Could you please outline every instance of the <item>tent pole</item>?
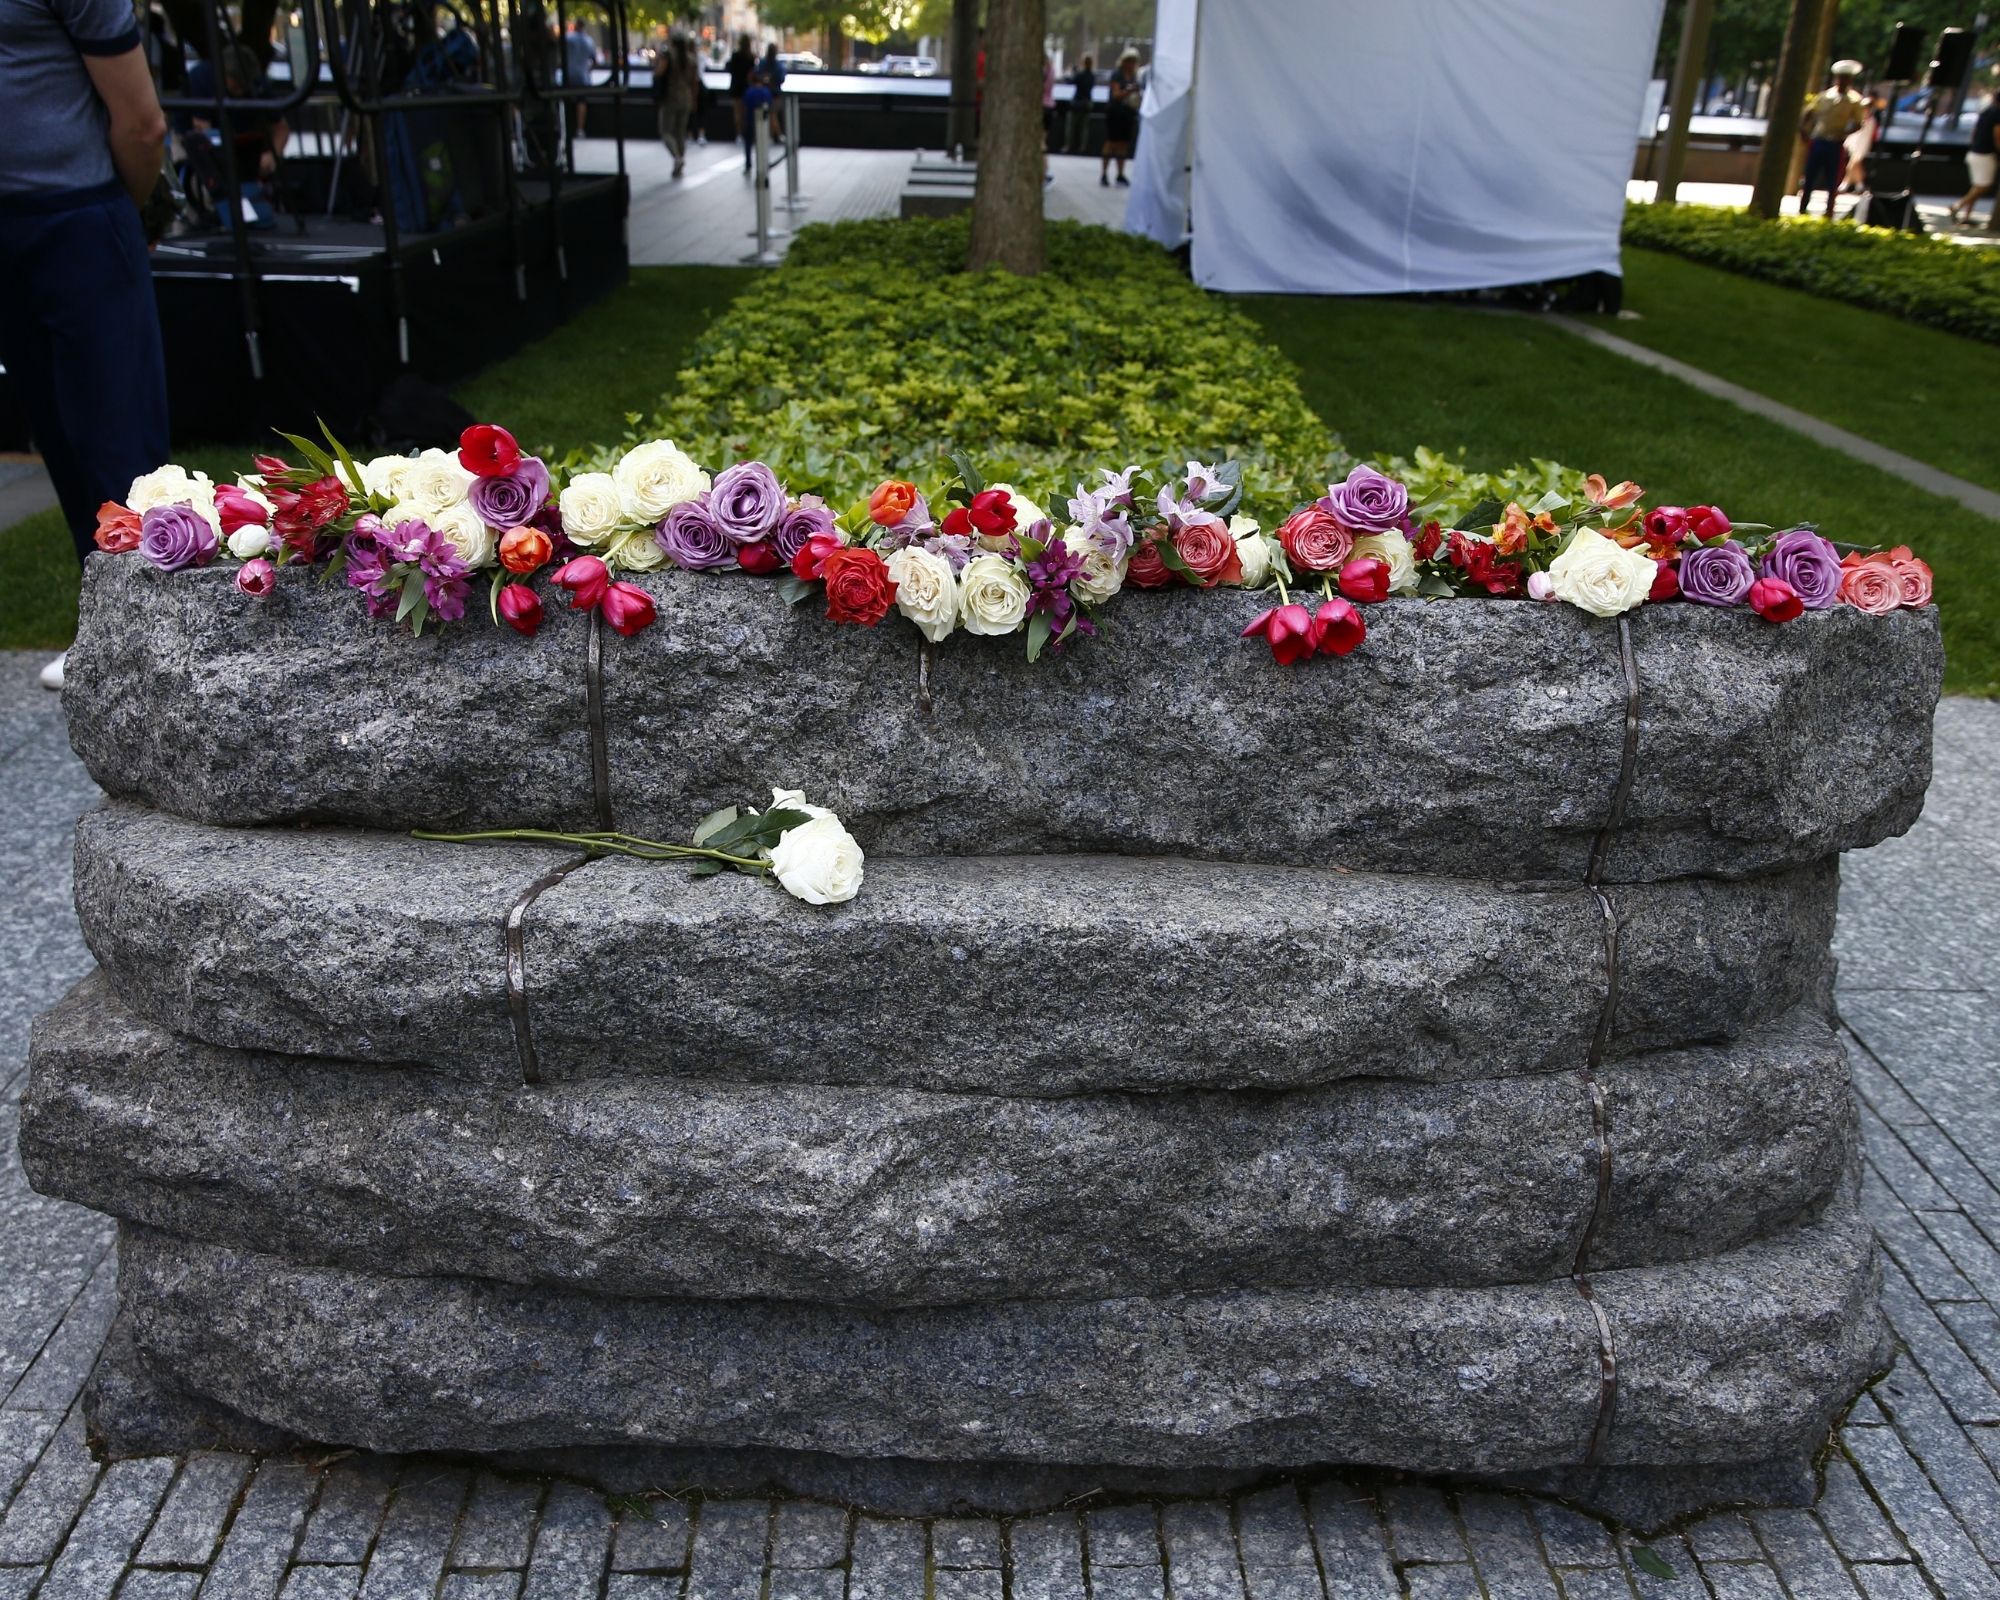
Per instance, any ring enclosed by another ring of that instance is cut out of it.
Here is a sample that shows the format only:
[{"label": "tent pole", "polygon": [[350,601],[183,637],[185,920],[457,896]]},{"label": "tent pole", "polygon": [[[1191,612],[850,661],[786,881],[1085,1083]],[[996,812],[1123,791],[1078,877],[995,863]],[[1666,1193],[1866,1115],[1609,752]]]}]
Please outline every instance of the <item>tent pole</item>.
[{"label": "tent pole", "polygon": [[1705,74],[1708,38],[1715,0],[1688,0],[1673,82],[1664,162],[1653,203],[1670,206],[1676,203],[1683,172],[1697,83]]}]

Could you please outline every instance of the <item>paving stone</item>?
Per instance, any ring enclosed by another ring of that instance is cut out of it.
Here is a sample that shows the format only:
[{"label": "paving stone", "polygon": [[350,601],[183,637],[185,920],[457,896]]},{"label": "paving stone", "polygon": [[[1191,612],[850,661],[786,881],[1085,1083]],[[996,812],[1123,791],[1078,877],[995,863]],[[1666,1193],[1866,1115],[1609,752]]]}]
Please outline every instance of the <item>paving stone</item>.
[{"label": "paving stone", "polygon": [[[182,1570],[164,1571],[135,1568],[127,1576],[118,1593],[118,1600],[195,1600],[204,1576],[203,1572]],[[4,1584],[0,1582],[0,1595],[12,1600]]]},{"label": "paving stone", "polygon": [[1856,1426],[1888,1425],[1888,1418],[1874,1398],[1872,1390],[1864,1390],[1856,1399],[1844,1424]]},{"label": "paving stone", "polygon": [[1824,1527],[1812,1513],[1801,1508],[1755,1512],[1752,1519],[1763,1546],[1788,1589],[1796,1595],[1803,1592],[1818,1600],[1852,1600],[1857,1591]]},{"label": "paving stone", "polygon": [[1297,1487],[1287,1484],[1239,1498],[1236,1508],[1238,1536],[1245,1568],[1316,1569],[1311,1534]]},{"label": "paving stone", "polygon": [[690,1517],[687,1505],[671,1498],[659,1497],[647,1500],[643,1508],[629,1507],[620,1516],[611,1568],[617,1572],[683,1570],[687,1567],[690,1541]]},{"label": "paving stone", "polygon": [[1390,1483],[1381,1488],[1379,1498],[1399,1562],[1454,1563],[1470,1561],[1470,1555],[1448,1502],[1437,1488],[1418,1483]]},{"label": "paving stone", "polygon": [[1937,1592],[1925,1579],[1920,1568],[1913,1564],[1889,1565],[1858,1565],[1853,1569],[1868,1600],[1937,1600]]},{"label": "paving stone", "polygon": [[1928,1302],[1976,1300],[1977,1292],[1928,1230],[1924,1219],[1934,1216],[1955,1216],[1959,1213],[1929,1212],[1922,1216],[1906,1207],[1874,1172],[1863,1177],[1862,1208],[1890,1256],[1910,1277]]},{"label": "paving stone", "polygon": [[202,1600],[269,1600],[292,1559],[316,1484],[312,1474],[302,1466],[274,1460],[262,1462],[251,1480],[201,1590]]},{"label": "paving stone", "polygon": [[[933,1572],[931,1592],[933,1600],[1004,1600],[1004,1585],[1002,1571],[992,1568],[938,1569]],[[1120,1593],[1116,1586],[1100,1586],[1096,1592],[1102,1596]],[[1164,1596],[1156,1592],[1152,1600],[1164,1600]]]},{"label": "paving stone", "polygon": [[1550,1562],[1558,1567],[1616,1566],[1619,1560],[1616,1544],[1610,1530],[1603,1522],[1555,1502],[1536,1499],[1530,1508]]},{"label": "paving stone", "polygon": [[1955,1266],[1989,1304],[2000,1306],[2000,1251],[1964,1213],[1933,1213],[1925,1218],[1926,1224]]},{"label": "paving stone", "polygon": [[[483,1473],[476,1479],[461,1521],[449,1563],[458,1568],[526,1569],[537,1515],[546,1485]],[[685,1562],[685,1512],[681,1511],[681,1559],[676,1566]],[[643,1536],[634,1528],[634,1544],[643,1542]]]},{"label": "paving stone", "polygon": [[1934,1309],[1959,1345],[1979,1369],[1990,1385],[2000,1385],[2000,1317],[1983,1302],[1938,1304]]},{"label": "paving stone", "polygon": [[696,1516],[686,1600],[758,1600],[766,1563],[772,1508],[769,1502],[716,1500],[704,1503]]},{"label": "paving stone", "polygon": [[1740,1514],[1729,1512],[1702,1518],[1686,1528],[1686,1537],[1698,1560],[1705,1566],[1711,1562],[1763,1560],[1764,1554],[1748,1521]]},{"label": "paving stone", "polygon": [[81,1415],[73,1410],[49,1442],[0,1522],[0,1564],[42,1564],[52,1560],[97,1479],[99,1469],[88,1453]]},{"label": "paving stone", "polygon": [[46,1567],[37,1566],[0,1566],[0,1600],[27,1600],[46,1575]]},{"label": "paving stone", "polygon": [[115,1263],[107,1251],[82,1291],[18,1384],[6,1398],[7,1409],[66,1412],[76,1398],[95,1363],[115,1310]]},{"label": "paving stone", "polygon": [[[1844,1455],[1830,1454],[1825,1465],[1824,1489],[1815,1509],[1835,1547],[1851,1562],[1895,1562],[1908,1560],[1911,1552]],[[1853,1449],[1849,1433],[1843,1432],[1843,1440]]]},{"label": "paving stone", "polygon": [[[772,1570],[767,1600],[843,1600],[847,1576],[843,1568]],[[950,1592],[943,1581],[948,1578],[992,1577],[997,1582],[999,1575],[964,1572],[941,1574],[933,1595],[942,1596]],[[663,1587],[660,1592],[661,1600],[678,1600],[678,1592]],[[996,1597],[1002,1592],[996,1587],[993,1592]]]},{"label": "paving stone", "polygon": [[1090,1563],[1093,1573],[1098,1569],[1122,1566],[1155,1567],[1161,1565],[1162,1555],[1158,1531],[1158,1513],[1152,1506],[1123,1506],[1090,1511],[1084,1517]]},{"label": "paving stone", "polygon": [[1965,1211],[1989,1238],[2000,1237],[2000,1190],[1947,1133],[1935,1126],[1905,1129],[1902,1136],[1914,1156],[1945,1190],[1953,1208]]},{"label": "paving stone", "polygon": [[601,1495],[573,1484],[556,1483],[550,1489],[540,1517],[524,1588],[524,1600],[563,1600],[597,1590],[608,1561],[612,1532],[612,1516]]},{"label": "paving stone", "polygon": [[1864,1106],[1860,1116],[1868,1164],[1904,1204],[1915,1210],[1953,1210],[1958,1204],[1907,1143],[1906,1138],[1922,1136],[1922,1128],[1891,1129]]},{"label": "paving stone", "polygon": [[[1625,1573],[1641,1600],[1707,1600],[1710,1591],[1702,1578],[1693,1552],[1684,1539],[1671,1535],[1644,1541],[1632,1541],[1621,1536],[1619,1541]],[[1636,1561],[1636,1553],[1648,1550],[1670,1570],[1667,1576],[1660,1576],[1646,1572]]]},{"label": "paving stone", "polygon": [[1788,1600],[1773,1570],[1764,1563],[1725,1562],[1717,1564],[1702,1563],[1702,1572],[1718,1600]]},{"label": "paving stone", "polygon": [[114,1462],[105,1472],[69,1536],[45,1583],[46,1594],[68,1600],[108,1600],[173,1478],[175,1461],[154,1458]]},{"label": "paving stone", "polygon": [[1891,1262],[1883,1271],[1882,1305],[1900,1341],[1960,1422],[2000,1422],[2000,1393],[1985,1377],[1908,1278]]},{"label": "paving stone", "polygon": [[400,1596],[432,1593],[442,1574],[471,1481],[470,1473],[462,1469],[440,1467],[410,1462],[388,1507],[368,1563],[362,1593],[365,1600],[396,1600]]},{"label": "paving stone", "polygon": [[[946,1518],[935,1521],[931,1527],[931,1558],[934,1568],[1000,1568],[1003,1564],[1001,1523],[991,1519]],[[822,1565],[826,1562],[785,1562],[786,1565]],[[784,1516],[780,1511],[780,1533],[782,1537]]]},{"label": "paving stone", "polygon": [[37,1412],[0,1412],[0,1508],[10,1504],[15,1493],[42,1455],[62,1421],[60,1416]]},{"label": "paving stone", "polygon": [[212,1555],[253,1464],[248,1456],[204,1452],[187,1457],[137,1557],[147,1565],[205,1565]]},{"label": "paving stone", "polygon": [[[306,1565],[293,1567],[287,1575],[279,1600],[353,1600],[361,1589],[362,1569],[355,1566]],[[373,1593],[396,1596],[398,1600],[408,1597],[428,1596],[434,1592],[432,1587],[417,1587],[412,1585],[398,1588],[376,1588]]]},{"label": "paving stone", "polygon": [[927,1556],[926,1530],[924,1523],[862,1516],[856,1519],[853,1534],[848,1600],[905,1600],[922,1593],[926,1578]]},{"label": "paving stone", "polygon": [[1394,1591],[1395,1581],[1385,1532],[1372,1494],[1357,1485],[1338,1479],[1315,1484],[1308,1494],[1307,1502],[1322,1574],[1330,1600],[1354,1600]]},{"label": "paving stone", "polygon": [[1260,1567],[1246,1564],[1244,1570],[1245,1589],[1251,1600],[1324,1600],[1326,1593],[1316,1567]]},{"label": "paving stone", "polygon": [[1925,1473],[1991,1563],[2000,1557],[2000,1481],[1962,1428],[1956,1426],[1941,1399],[1920,1373],[1900,1365],[1882,1384],[1896,1431],[1924,1469]]},{"label": "paving stone", "polygon": [[1563,1600],[1633,1600],[1634,1591],[1622,1571],[1615,1567],[1602,1568],[1575,1568],[1562,1570],[1559,1575]]},{"label": "paving stone", "polygon": [[368,1556],[401,1467],[393,1458],[366,1454],[336,1462],[323,1473],[317,1499],[300,1548],[300,1561],[334,1564],[361,1564]]},{"label": "paving stone", "polygon": [[2000,1595],[2000,1582],[1893,1429],[1854,1429],[1843,1436],[1843,1443],[1914,1553],[1952,1600],[1996,1600]]},{"label": "paving stone", "polygon": [[[1043,1516],[1024,1518],[1010,1523],[1008,1531],[1012,1600],[1086,1600],[1081,1525],[1076,1514],[1054,1513]],[[1227,1513],[1219,1504],[1201,1508],[1220,1519],[1226,1534]],[[1171,1542],[1174,1524],[1171,1517],[1178,1506],[1168,1506],[1165,1514]],[[1199,1559],[1194,1546],[1190,1545],[1190,1561]],[[1240,1600],[1240,1587],[1230,1600]]]},{"label": "paving stone", "polygon": [[1447,1564],[1443,1565],[1416,1565],[1403,1568],[1403,1574],[1410,1600],[1487,1600],[1470,1564]]},{"label": "paving stone", "polygon": [[[488,1573],[454,1572],[447,1574],[439,1592],[441,1600],[518,1600],[524,1575],[520,1570]],[[619,1575],[613,1575],[614,1584],[619,1581]],[[613,1588],[609,1593],[621,1592]]]}]

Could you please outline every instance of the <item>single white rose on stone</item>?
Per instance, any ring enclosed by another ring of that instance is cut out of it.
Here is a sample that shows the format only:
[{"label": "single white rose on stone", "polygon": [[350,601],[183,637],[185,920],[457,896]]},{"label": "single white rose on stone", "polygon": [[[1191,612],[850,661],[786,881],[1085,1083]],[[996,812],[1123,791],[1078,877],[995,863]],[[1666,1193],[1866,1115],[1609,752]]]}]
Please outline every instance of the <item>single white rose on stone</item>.
[{"label": "single white rose on stone", "polygon": [[958,621],[959,598],[957,577],[948,559],[914,544],[891,552],[885,563],[888,575],[896,583],[895,604],[902,615],[912,621],[928,641],[940,642],[952,632]]},{"label": "single white rose on stone", "polygon": [[1064,534],[1064,543],[1069,550],[1082,556],[1084,564],[1082,572],[1071,581],[1070,589],[1074,597],[1088,605],[1104,604],[1123,588],[1128,564],[1125,558],[1115,560],[1079,526],[1072,525]]},{"label": "single white rose on stone", "polygon": [[[988,490],[996,490],[1007,494],[1015,517],[1014,532],[1026,534],[1037,521],[1049,520],[1045,511],[1037,504],[1007,483],[994,483],[987,486]],[[975,534],[975,543],[986,550],[1005,549],[1012,537],[1012,533],[993,536]]]},{"label": "single white rose on stone", "polygon": [[565,534],[572,542],[586,548],[595,547],[618,531],[625,522],[621,493],[612,475],[601,472],[585,472],[572,477],[557,499]]},{"label": "single white rose on stone", "polygon": [[227,546],[231,555],[240,560],[248,560],[265,555],[272,546],[272,537],[267,527],[256,524],[245,524],[228,537]]},{"label": "single white rose on stone", "polygon": [[496,536],[467,501],[425,515],[423,519],[433,530],[443,535],[470,569],[477,570],[492,566],[496,558]]},{"label": "single white rose on stone", "polygon": [[1656,562],[1638,550],[1628,549],[1596,530],[1585,529],[1578,532],[1547,570],[1556,597],[1592,614],[1609,618],[1634,608],[1647,599],[1656,576]]},{"label": "single white rose on stone", "polygon": [[798,791],[774,791],[773,809],[806,810],[809,820],[786,831],[770,851],[771,870],[778,883],[791,895],[809,904],[822,905],[849,901],[857,895],[863,882],[865,858],[860,846],[834,813],[793,798]]},{"label": "single white rose on stone", "polygon": [[1269,547],[1255,519],[1239,513],[1228,518],[1228,530],[1235,543],[1242,574],[1239,585],[1248,589],[1260,588],[1270,576],[1270,560]]},{"label": "single white rose on stone", "polygon": [[1349,559],[1371,557],[1382,561],[1389,567],[1389,589],[1391,594],[1410,594],[1416,591],[1419,579],[1413,547],[1408,539],[1399,532],[1390,532],[1363,535],[1355,539]]},{"label": "single white rose on stone", "polygon": [[408,463],[403,478],[401,500],[418,508],[420,515],[435,527],[438,516],[466,503],[469,489],[476,476],[460,464],[456,454],[430,448]]},{"label": "single white rose on stone", "polygon": [[1031,587],[1018,565],[994,553],[973,555],[959,575],[959,610],[962,628],[971,633],[991,636],[1012,633],[1024,625]]},{"label": "single white rose on stone", "polygon": [[637,446],[620,458],[611,475],[622,498],[627,518],[634,522],[657,523],[672,507],[711,488],[711,477],[670,440],[652,440]]},{"label": "single white rose on stone", "polygon": [[602,553],[608,564],[621,571],[648,572],[660,569],[667,561],[666,552],[660,544],[653,526],[647,525],[642,527],[629,528],[617,533],[603,546]]}]

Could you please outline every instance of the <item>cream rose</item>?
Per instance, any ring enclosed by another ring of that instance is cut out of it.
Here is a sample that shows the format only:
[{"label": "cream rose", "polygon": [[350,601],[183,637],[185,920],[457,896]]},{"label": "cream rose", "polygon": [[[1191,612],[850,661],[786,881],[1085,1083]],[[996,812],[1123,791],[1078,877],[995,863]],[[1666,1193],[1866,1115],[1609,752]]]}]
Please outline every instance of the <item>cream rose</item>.
[{"label": "cream rose", "polygon": [[259,524],[245,524],[228,536],[227,544],[230,554],[240,560],[248,560],[265,555],[271,547],[272,539],[268,528]]},{"label": "cream rose", "polygon": [[931,642],[940,642],[952,632],[958,620],[959,598],[957,578],[948,559],[914,544],[894,551],[886,559],[887,573],[896,585],[895,605]]},{"label": "cream rose", "polygon": [[806,802],[802,791],[773,789],[771,809],[804,811],[809,820],[786,831],[768,854],[774,876],[787,893],[810,904],[833,904],[853,899],[863,883],[865,859],[863,851],[833,811]]},{"label": "cream rose", "polygon": [[160,507],[184,505],[196,510],[220,535],[220,524],[216,508],[214,484],[207,474],[197,471],[191,473],[176,464],[167,464],[134,480],[127,494],[126,503],[129,509],[142,515],[146,511]]},{"label": "cream rose", "polygon": [[438,449],[429,449],[408,463],[402,482],[401,501],[417,508],[423,519],[437,526],[436,518],[455,507],[464,505],[475,475],[463,467],[455,455]]},{"label": "cream rose", "polygon": [[395,502],[406,496],[409,471],[414,464],[411,458],[403,455],[381,455],[359,465],[362,491],[369,495]]},{"label": "cream rose", "polygon": [[645,572],[656,570],[667,562],[666,552],[659,542],[654,528],[649,525],[617,532],[602,548],[602,554],[610,565],[622,571]]},{"label": "cream rose", "polygon": [[571,478],[558,497],[558,505],[565,533],[572,542],[582,547],[594,547],[617,532],[625,520],[620,492],[612,475],[601,472],[585,472]]},{"label": "cream rose", "polygon": [[684,452],[668,440],[651,440],[636,447],[620,458],[611,475],[623,501],[626,516],[633,522],[657,523],[672,507],[711,488],[711,478]]},{"label": "cream rose", "polygon": [[1242,588],[1253,589],[1260,587],[1268,580],[1270,573],[1269,544],[1261,534],[1258,522],[1253,518],[1238,513],[1228,520],[1228,531],[1234,540],[1242,575],[1240,581]]},{"label": "cream rose", "polygon": [[982,635],[1004,635],[1017,630],[1024,625],[1030,587],[1020,567],[1000,556],[991,553],[972,556],[958,577],[958,601],[961,625],[967,632]]},{"label": "cream rose", "polygon": [[425,515],[421,518],[437,532],[443,535],[470,569],[476,570],[493,566],[496,553],[496,537],[494,531],[487,526],[468,502],[462,502]]},{"label": "cream rose", "polygon": [[1115,560],[1079,526],[1072,526],[1063,534],[1066,548],[1083,556],[1084,570],[1070,582],[1071,592],[1079,600],[1090,605],[1102,604],[1117,594],[1124,585],[1128,561],[1122,558]]},{"label": "cream rose", "polygon": [[1548,574],[1556,597],[1595,615],[1608,617],[1623,613],[1646,601],[1657,573],[1656,562],[1639,551],[1628,549],[1601,533],[1587,529],[1577,532],[1569,546],[1549,565]]},{"label": "cream rose", "polygon": [[1355,539],[1349,559],[1366,556],[1383,561],[1389,567],[1389,589],[1392,594],[1410,594],[1416,591],[1419,579],[1412,544],[1400,531],[1362,535]]}]

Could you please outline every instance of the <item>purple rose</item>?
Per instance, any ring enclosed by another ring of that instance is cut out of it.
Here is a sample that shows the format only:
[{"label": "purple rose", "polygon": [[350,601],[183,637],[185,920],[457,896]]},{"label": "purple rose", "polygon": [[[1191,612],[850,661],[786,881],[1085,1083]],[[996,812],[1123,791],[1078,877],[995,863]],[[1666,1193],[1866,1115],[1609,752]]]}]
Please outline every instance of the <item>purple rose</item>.
[{"label": "purple rose", "polygon": [[512,475],[476,478],[469,489],[468,498],[474,510],[488,526],[504,531],[528,522],[549,501],[550,479],[544,464],[536,457],[522,457]]},{"label": "purple rose", "polygon": [[799,498],[797,504],[783,514],[772,537],[773,548],[788,564],[810,537],[816,534],[831,534],[835,532],[835,518],[819,496],[805,495]]},{"label": "purple rose", "polygon": [[1403,529],[1408,511],[1408,492],[1401,482],[1360,464],[1352,470],[1344,483],[1330,486],[1328,494],[1317,503],[1343,526],[1356,533],[1384,533]]},{"label": "purple rose", "polygon": [[215,558],[220,548],[220,537],[206,517],[187,505],[156,507],[145,512],[142,519],[139,550],[146,560],[162,571],[174,571],[190,566],[204,566]]},{"label": "purple rose", "polygon": [[1797,528],[1778,535],[1769,548],[1761,564],[1761,576],[1780,579],[1790,585],[1808,609],[1831,608],[1837,601],[1843,575],[1840,557],[1830,542],[1808,528]]},{"label": "purple rose", "polygon": [[674,505],[660,523],[656,535],[657,541],[669,558],[686,571],[708,571],[733,566],[736,558],[736,544],[719,526],[710,506],[708,493]]},{"label": "purple rose", "polygon": [[731,542],[743,545],[769,536],[778,525],[785,511],[785,493],[771,469],[761,462],[742,462],[725,469],[715,479],[709,494],[709,508],[714,526]]},{"label": "purple rose", "polygon": [[1741,604],[1747,596],[1755,577],[1748,553],[1734,540],[1690,549],[1682,555],[1679,568],[1680,593],[1685,600],[1712,606],[1727,607]]}]

